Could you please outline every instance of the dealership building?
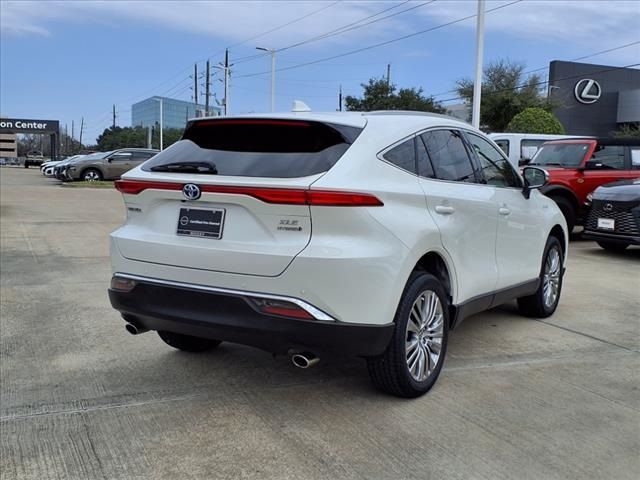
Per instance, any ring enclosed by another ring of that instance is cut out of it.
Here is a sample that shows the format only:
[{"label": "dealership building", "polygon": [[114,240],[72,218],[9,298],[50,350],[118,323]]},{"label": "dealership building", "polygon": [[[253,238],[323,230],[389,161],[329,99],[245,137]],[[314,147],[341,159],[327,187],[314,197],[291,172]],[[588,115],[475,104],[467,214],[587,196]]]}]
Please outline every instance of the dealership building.
[{"label": "dealership building", "polygon": [[558,106],[554,109],[554,113],[563,125],[568,135],[609,136],[625,125],[640,124],[640,69],[628,68],[560,61],[551,61],[549,71],[549,96]]},{"label": "dealership building", "polygon": [[[131,109],[132,115],[131,126],[153,127],[160,124],[160,113],[162,105],[163,129],[183,129],[186,125],[188,119],[196,117],[207,116],[206,106],[185,101],[164,97],[154,96],[133,104]],[[209,106],[208,115],[216,116],[220,114],[221,109],[216,106]]]}]

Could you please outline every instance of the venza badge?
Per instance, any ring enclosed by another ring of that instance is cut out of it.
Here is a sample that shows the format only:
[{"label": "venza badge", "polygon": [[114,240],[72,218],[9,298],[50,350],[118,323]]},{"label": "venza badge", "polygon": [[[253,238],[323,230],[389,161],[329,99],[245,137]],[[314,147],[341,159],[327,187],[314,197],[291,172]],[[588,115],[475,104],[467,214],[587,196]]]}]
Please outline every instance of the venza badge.
[{"label": "venza badge", "polygon": [[183,194],[183,196],[188,200],[196,200],[200,198],[201,194],[201,190],[199,186],[195,184],[185,184],[182,190]]}]

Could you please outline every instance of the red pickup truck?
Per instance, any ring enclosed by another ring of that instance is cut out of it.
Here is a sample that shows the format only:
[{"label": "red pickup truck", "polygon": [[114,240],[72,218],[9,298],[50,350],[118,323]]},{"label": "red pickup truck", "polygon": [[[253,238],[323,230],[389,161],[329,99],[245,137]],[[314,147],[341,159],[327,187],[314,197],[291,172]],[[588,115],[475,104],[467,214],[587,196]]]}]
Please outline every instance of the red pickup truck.
[{"label": "red pickup truck", "polygon": [[557,203],[566,219],[569,231],[576,225],[582,225],[589,203],[586,197],[601,185],[620,180],[640,178],[640,139],[590,138],[586,139],[556,140],[544,143],[529,164],[545,168],[549,174],[549,183],[541,190]]}]

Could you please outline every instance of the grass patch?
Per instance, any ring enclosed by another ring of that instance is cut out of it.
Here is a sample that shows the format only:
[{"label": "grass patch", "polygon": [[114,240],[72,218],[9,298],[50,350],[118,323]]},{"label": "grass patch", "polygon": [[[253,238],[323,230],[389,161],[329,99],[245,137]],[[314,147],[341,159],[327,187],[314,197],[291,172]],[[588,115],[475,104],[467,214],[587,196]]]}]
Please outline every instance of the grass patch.
[{"label": "grass patch", "polygon": [[73,182],[68,182],[62,184],[66,187],[83,188],[114,188],[114,181],[75,181]]}]

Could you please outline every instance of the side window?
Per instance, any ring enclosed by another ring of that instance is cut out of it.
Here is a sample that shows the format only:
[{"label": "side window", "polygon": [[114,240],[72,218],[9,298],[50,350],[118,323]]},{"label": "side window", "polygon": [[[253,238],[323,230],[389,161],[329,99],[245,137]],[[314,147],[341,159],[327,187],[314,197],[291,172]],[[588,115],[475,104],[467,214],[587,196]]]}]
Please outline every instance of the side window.
[{"label": "side window", "polygon": [[384,159],[402,169],[415,174],[416,172],[416,162],[415,153],[414,138],[411,138],[387,151],[383,156]]},{"label": "side window", "polygon": [[433,165],[435,172],[435,177],[442,180],[457,181],[475,182],[475,177],[472,164],[459,132],[451,130],[433,130],[425,133],[421,135]]},{"label": "side window", "polygon": [[520,180],[508,160],[504,158],[500,151],[483,138],[477,135],[468,133],[467,135],[476,153],[486,182],[491,185],[506,187],[520,187]]},{"label": "side window", "polygon": [[591,160],[603,165],[603,168],[622,170],[625,168],[624,163],[624,146],[606,145],[598,145],[592,156]]},{"label": "side window", "polygon": [[500,140],[495,140],[495,142],[500,148],[508,157],[509,153],[509,141],[504,139],[498,139]]},{"label": "side window", "polygon": [[430,178],[435,178],[435,175],[432,164],[423,141],[421,137],[416,137],[416,149],[417,159],[418,173],[421,177]]},{"label": "side window", "polygon": [[631,168],[635,170],[640,170],[640,147],[631,147],[630,149],[631,163]]},{"label": "side window", "polygon": [[127,161],[131,160],[132,156],[133,155],[129,152],[124,152],[120,153],[117,153],[110,157],[111,161],[117,162],[118,161]]},{"label": "side window", "polygon": [[531,160],[537,151],[540,147],[546,140],[523,139],[521,142],[521,149],[520,158],[524,160]]},{"label": "side window", "polygon": [[153,154],[148,152],[134,152],[132,158],[133,161],[143,162],[147,160],[153,156]]}]

